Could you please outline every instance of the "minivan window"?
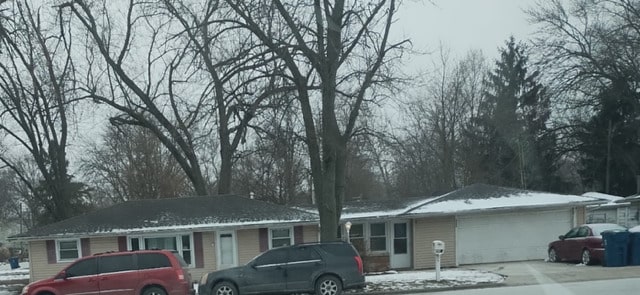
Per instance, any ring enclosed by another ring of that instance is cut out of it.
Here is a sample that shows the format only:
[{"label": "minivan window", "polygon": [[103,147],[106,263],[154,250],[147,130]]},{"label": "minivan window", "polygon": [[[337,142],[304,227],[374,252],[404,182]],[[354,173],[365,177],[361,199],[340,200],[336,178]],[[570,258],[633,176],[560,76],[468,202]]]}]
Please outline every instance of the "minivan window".
[{"label": "minivan window", "polygon": [[181,255],[176,251],[171,251],[171,252],[176,258],[181,266],[182,267],[188,267],[188,265],[189,265]]},{"label": "minivan window", "polygon": [[99,257],[99,273],[103,274],[104,273],[108,273],[124,271],[128,271],[136,269],[133,258],[133,255],[118,255],[114,256],[107,256]]},{"label": "minivan window", "polygon": [[170,267],[171,265],[168,257],[162,254],[158,253],[142,253],[138,255],[138,265],[139,269],[148,269],[166,267]]},{"label": "minivan window", "polygon": [[66,273],[66,277],[77,277],[82,276],[97,275],[97,258],[89,258],[87,259],[81,260],[67,268]]}]

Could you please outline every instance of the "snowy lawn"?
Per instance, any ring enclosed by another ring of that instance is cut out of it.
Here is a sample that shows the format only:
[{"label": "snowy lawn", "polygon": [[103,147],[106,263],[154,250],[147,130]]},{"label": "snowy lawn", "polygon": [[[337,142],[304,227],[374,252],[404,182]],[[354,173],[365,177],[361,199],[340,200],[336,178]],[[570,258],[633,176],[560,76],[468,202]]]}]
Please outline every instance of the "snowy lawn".
[{"label": "snowy lawn", "polygon": [[16,284],[16,282],[24,281],[28,281],[29,277],[29,262],[19,262],[20,268],[12,270],[9,263],[4,262],[0,262],[0,295],[10,295],[19,294],[24,284]]},{"label": "snowy lawn", "polygon": [[502,283],[505,279],[502,275],[478,270],[456,269],[443,269],[441,272],[440,281],[436,281],[436,275],[435,270],[415,271],[407,271],[397,272],[393,271],[377,274],[370,274],[366,276],[367,285],[363,291],[366,293],[375,292],[401,291],[446,288],[487,284],[493,284]]}]

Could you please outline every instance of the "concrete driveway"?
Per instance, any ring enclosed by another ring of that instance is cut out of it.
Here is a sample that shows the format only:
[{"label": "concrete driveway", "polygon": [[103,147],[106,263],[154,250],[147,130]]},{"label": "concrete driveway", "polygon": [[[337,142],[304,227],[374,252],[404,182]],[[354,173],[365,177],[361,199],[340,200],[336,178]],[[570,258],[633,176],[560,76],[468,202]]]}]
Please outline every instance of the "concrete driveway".
[{"label": "concrete driveway", "polygon": [[542,261],[524,261],[520,262],[511,262],[460,266],[462,268],[483,270],[501,274],[506,276],[505,285],[510,286],[537,284],[559,283],[583,281],[616,279],[621,278],[640,278],[640,266],[610,267],[604,267],[600,265],[587,266],[573,263],[553,263]]}]

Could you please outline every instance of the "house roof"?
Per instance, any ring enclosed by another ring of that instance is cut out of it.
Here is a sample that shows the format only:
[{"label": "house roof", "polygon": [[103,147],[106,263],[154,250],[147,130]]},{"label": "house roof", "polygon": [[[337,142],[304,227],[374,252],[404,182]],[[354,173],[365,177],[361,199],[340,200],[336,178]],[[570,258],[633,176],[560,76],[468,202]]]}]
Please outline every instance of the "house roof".
[{"label": "house roof", "polygon": [[635,202],[640,201],[640,194],[636,194],[629,196],[623,198],[623,199],[615,201],[619,203],[624,202]]},{"label": "house roof", "polygon": [[605,203],[606,201],[586,196],[568,195],[509,188],[483,184],[474,184],[441,196],[407,211],[406,214],[411,215],[439,215],[469,213],[484,210],[506,210],[551,207],[566,207],[580,205],[592,205]]},{"label": "house roof", "polygon": [[613,209],[619,207],[623,207],[629,205],[629,203],[624,201],[624,197],[607,194],[596,192],[587,192],[581,195],[601,199],[607,201],[606,203],[602,204],[588,206],[588,211],[595,211],[600,210]]},{"label": "house roof", "polygon": [[596,192],[587,192],[581,195],[584,196],[601,199],[609,202],[613,202],[624,199],[623,197],[607,194]]},{"label": "house roof", "polygon": [[9,239],[42,239],[48,237],[55,237],[97,235],[103,236],[127,234],[154,231],[174,231],[239,226],[247,227],[266,224],[316,223],[318,219],[317,214],[266,202],[235,195],[224,195],[220,196],[193,197],[164,199],[153,199],[129,201],[118,204],[64,220],[59,222],[32,229],[25,233],[11,237]]}]

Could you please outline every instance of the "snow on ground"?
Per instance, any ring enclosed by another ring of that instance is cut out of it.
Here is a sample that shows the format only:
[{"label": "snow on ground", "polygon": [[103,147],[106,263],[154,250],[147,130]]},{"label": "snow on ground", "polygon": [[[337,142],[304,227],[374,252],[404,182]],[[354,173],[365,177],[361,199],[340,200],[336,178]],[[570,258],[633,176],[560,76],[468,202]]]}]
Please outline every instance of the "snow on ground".
[{"label": "snow on ground", "polygon": [[12,270],[9,263],[4,262],[0,262],[0,295],[12,295],[19,294],[23,286],[22,284],[16,284],[16,282],[24,281],[28,281],[29,277],[29,262],[19,262],[20,268],[14,269]]},{"label": "snow on ground", "polygon": [[398,272],[392,271],[384,273],[366,276],[367,285],[363,291],[366,292],[376,292],[431,289],[446,288],[487,284],[494,284],[501,283],[505,280],[505,276],[489,272],[475,270],[459,269],[443,269],[440,275],[440,281],[436,281],[436,273],[434,270],[418,271],[408,271]]},{"label": "snow on ground", "polygon": [[19,262],[20,268],[14,269],[12,270],[9,263],[0,262],[0,286],[4,282],[18,280],[29,280],[29,262]]}]

